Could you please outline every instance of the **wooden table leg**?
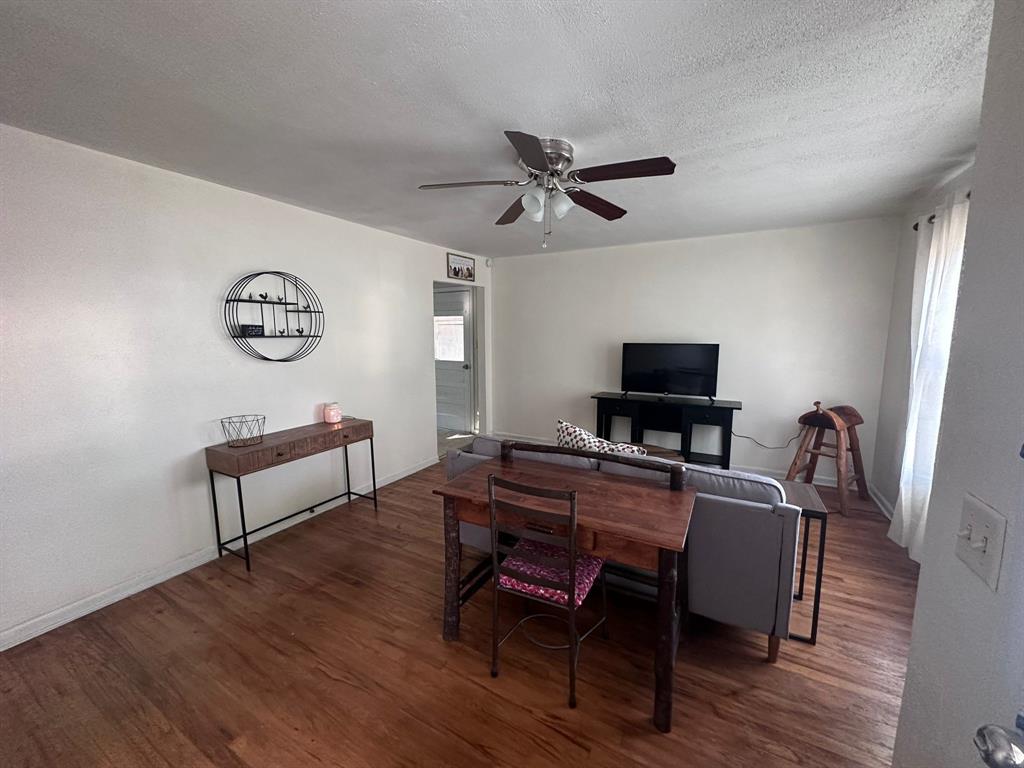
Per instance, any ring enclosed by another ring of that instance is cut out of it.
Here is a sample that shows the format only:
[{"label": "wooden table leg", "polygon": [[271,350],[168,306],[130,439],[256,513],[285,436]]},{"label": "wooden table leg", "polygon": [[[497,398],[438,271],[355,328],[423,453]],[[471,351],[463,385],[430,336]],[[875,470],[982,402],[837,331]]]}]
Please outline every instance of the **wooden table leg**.
[{"label": "wooden table leg", "polygon": [[679,609],[677,595],[679,553],[672,550],[659,549],[658,592],[657,643],[655,657],[655,696],[653,722],[659,732],[668,733],[671,729],[674,669],[679,637]]},{"label": "wooden table leg", "polygon": [[443,503],[445,565],[443,631],[443,640],[452,641],[459,639],[461,557],[460,534],[459,522],[455,510],[455,499],[445,496]]}]

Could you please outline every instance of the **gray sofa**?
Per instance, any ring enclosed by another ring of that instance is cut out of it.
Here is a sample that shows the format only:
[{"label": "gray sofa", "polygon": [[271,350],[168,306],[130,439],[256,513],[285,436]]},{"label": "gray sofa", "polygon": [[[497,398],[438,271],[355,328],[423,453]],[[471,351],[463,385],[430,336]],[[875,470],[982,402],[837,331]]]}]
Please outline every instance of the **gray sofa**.
[{"label": "gray sofa", "polygon": [[[699,489],[688,534],[688,596],[690,612],[717,621],[769,634],[769,661],[775,661],[779,639],[788,638],[799,532],[800,508],[785,503],[784,488],[769,477],[684,463],[686,484]],[[612,462],[568,455],[515,451],[514,458],[561,463],[580,468],[634,476],[667,483],[666,474]],[[449,478],[500,455],[501,439],[481,435],[465,450],[448,452],[447,469]],[[609,574],[609,584],[618,579],[637,591],[653,591],[653,575],[623,566],[616,569],[617,577]],[[462,523],[462,542],[488,552],[490,532],[478,526]],[[647,457],[653,461],[675,463],[664,459]]]}]

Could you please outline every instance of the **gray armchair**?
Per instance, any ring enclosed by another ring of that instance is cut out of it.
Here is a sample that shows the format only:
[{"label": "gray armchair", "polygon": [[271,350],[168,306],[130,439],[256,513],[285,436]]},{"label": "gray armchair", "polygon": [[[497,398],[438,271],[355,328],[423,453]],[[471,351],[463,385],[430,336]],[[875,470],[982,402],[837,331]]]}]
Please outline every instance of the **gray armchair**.
[{"label": "gray armchair", "polygon": [[[769,661],[775,663],[780,640],[788,637],[799,535],[800,508],[785,503],[784,489],[772,479],[757,475],[685,463],[687,484],[698,489],[688,536],[688,599],[690,612],[724,623],[769,634]],[[600,470],[635,475],[642,473],[658,474],[610,463],[601,463]],[[648,582],[654,574],[623,572],[634,584]]]},{"label": "gray armchair", "polygon": [[800,514],[800,509],[781,502],[773,505],[700,493],[697,497],[688,537],[689,611],[717,621],[769,634],[769,661],[776,662],[780,639],[788,638]]}]

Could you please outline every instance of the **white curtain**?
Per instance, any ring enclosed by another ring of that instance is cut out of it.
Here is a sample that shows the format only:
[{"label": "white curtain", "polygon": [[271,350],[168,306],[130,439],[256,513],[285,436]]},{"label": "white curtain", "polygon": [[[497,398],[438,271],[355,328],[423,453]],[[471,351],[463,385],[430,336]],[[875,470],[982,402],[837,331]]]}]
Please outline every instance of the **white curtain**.
[{"label": "white curtain", "polygon": [[899,491],[889,532],[890,538],[908,549],[910,558],[921,561],[949,356],[960,279],[969,203],[961,197],[936,210],[934,224],[928,224],[926,217],[920,220],[918,230],[918,260],[915,270],[921,270],[924,280],[914,280],[920,290],[915,292],[912,323],[910,388],[906,432]]}]

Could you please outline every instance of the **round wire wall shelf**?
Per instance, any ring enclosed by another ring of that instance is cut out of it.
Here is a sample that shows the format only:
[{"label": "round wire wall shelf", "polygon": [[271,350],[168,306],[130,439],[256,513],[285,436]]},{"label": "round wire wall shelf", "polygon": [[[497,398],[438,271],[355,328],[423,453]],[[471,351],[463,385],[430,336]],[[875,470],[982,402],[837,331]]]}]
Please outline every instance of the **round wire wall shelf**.
[{"label": "round wire wall shelf", "polygon": [[[293,274],[277,271],[262,271],[248,274],[239,279],[229,290],[225,299],[224,314],[225,327],[232,341],[247,354],[261,360],[276,362],[293,362],[308,356],[319,344],[324,332],[324,311],[318,296],[307,283]],[[284,354],[275,354],[280,349],[291,350]]]}]

